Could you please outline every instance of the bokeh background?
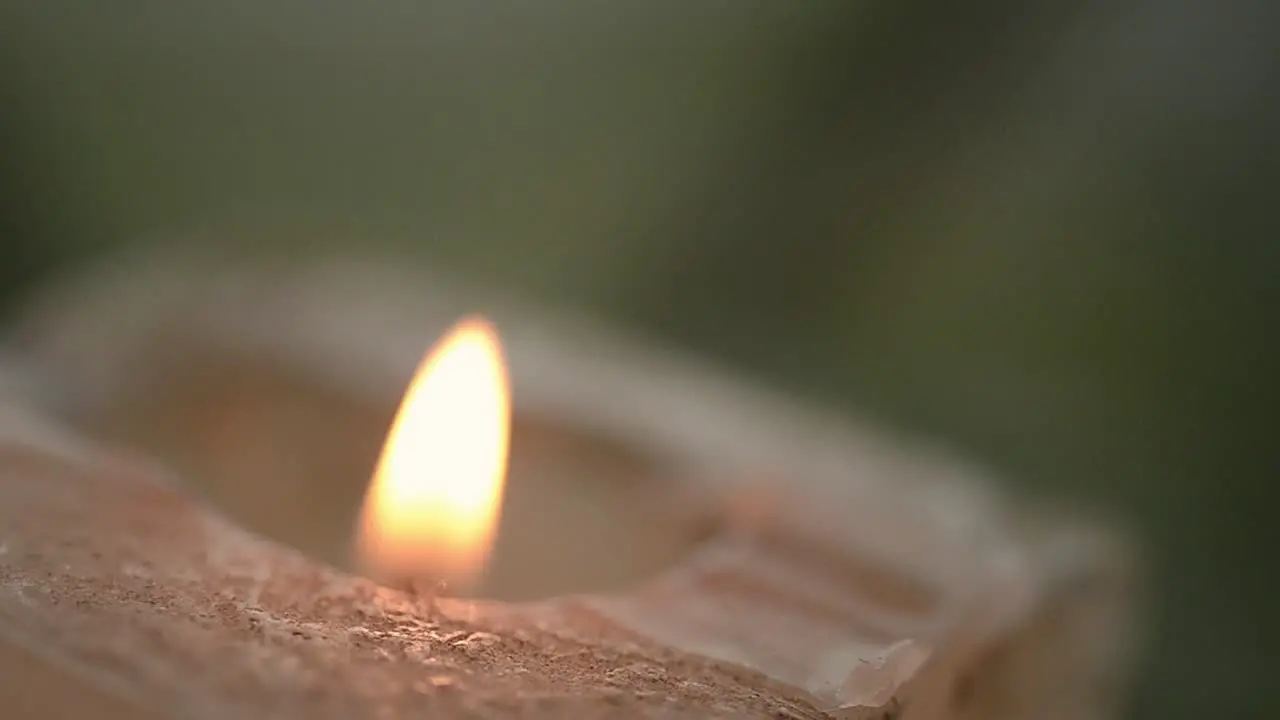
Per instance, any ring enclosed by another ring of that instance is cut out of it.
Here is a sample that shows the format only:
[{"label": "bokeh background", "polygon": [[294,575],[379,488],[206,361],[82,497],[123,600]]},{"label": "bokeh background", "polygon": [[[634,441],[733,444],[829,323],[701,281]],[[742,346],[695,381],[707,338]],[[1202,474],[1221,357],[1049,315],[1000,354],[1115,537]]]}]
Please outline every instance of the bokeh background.
[{"label": "bokeh background", "polygon": [[1126,519],[1145,541],[1152,570],[1152,626],[1133,718],[1280,717],[1277,669],[1276,513],[1280,258],[1276,203],[1280,9],[1265,1],[871,2],[467,2],[232,0],[216,2],[125,0],[109,3],[0,1],[0,290],[7,313],[52,273],[129,243],[206,243],[237,253],[397,247],[408,259],[515,288],[554,303],[577,305],[728,362],[790,391],[947,441],[998,470],[1012,488],[1085,504]]}]

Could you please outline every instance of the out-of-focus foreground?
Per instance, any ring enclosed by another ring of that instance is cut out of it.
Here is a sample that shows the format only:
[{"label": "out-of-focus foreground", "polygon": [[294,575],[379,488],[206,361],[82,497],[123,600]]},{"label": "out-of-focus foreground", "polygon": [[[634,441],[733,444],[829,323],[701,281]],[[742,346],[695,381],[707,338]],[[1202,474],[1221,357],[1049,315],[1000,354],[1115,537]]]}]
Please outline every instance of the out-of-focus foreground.
[{"label": "out-of-focus foreground", "polygon": [[1260,0],[1236,3],[926,3],[472,4],[224,2],[188,5],[130,0],[107,7],[6,3],[0,10],[0,190],[3,208],[0,285],[13,312],[51,271],[133,242],[196,243],[239,255],[311,253],[319,246],[399,252],[407,259],[602,314],[727,361],[789,390],[940,438],[997,468],[1014,487],[1113,509],[1138,528],[1150,552],[1153,618],[1136,713],[1139,717],[1274,716],[1275,582],[1268,566],[1277,356],[1273,310],[1280,305],[1272,159],[1278,62],[1268,53],[1276,11]]}]

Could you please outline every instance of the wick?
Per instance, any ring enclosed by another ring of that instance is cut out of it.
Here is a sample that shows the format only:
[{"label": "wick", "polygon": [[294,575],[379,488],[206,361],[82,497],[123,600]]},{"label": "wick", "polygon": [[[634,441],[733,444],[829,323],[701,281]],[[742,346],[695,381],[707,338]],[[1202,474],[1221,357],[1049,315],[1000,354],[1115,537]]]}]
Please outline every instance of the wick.
[{"label": "wick", "polygon": [[445,594],[447,582],[443,580],[434,580],[418,577],[404,579],[392,585],[404,592],[420,604],[424,605],[430,615],[437,615],[437,599]]}]

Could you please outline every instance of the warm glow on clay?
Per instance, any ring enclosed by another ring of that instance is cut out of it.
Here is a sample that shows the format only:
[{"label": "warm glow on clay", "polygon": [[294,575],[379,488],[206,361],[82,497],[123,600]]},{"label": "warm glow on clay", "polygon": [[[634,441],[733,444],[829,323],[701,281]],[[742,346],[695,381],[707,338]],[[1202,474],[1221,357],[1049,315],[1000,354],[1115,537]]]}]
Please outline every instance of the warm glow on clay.
[{"label": "warm glow on clay", "polygon": [[357,550],[365,569],[381,581],[445,581],[454,589],[464,588],[481,574],[490,551],[500,513],[509,442],[510,391],[500,343],[494,328],[481,317],[465,318],[441,339],[422,363],[403,400],[367,494],[358,527]]}]

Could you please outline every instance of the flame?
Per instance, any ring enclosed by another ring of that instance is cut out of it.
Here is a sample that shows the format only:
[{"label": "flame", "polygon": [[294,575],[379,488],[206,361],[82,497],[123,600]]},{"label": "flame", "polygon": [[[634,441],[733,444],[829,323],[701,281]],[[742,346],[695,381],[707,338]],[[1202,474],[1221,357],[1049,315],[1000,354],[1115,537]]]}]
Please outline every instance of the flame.
[{"label": "flame", "polygon": [[509,442],[510,422],[510,389],[501,346],[495,328],[483,317],[464,318],[441,339],[422,362],[401,404],[365,498],[358,529],[357,550],[360,562],[371,576],[384,581],[398,582],[443,581],[455,588],[468,586],[480,576],[488,559],[500,513]]}]

